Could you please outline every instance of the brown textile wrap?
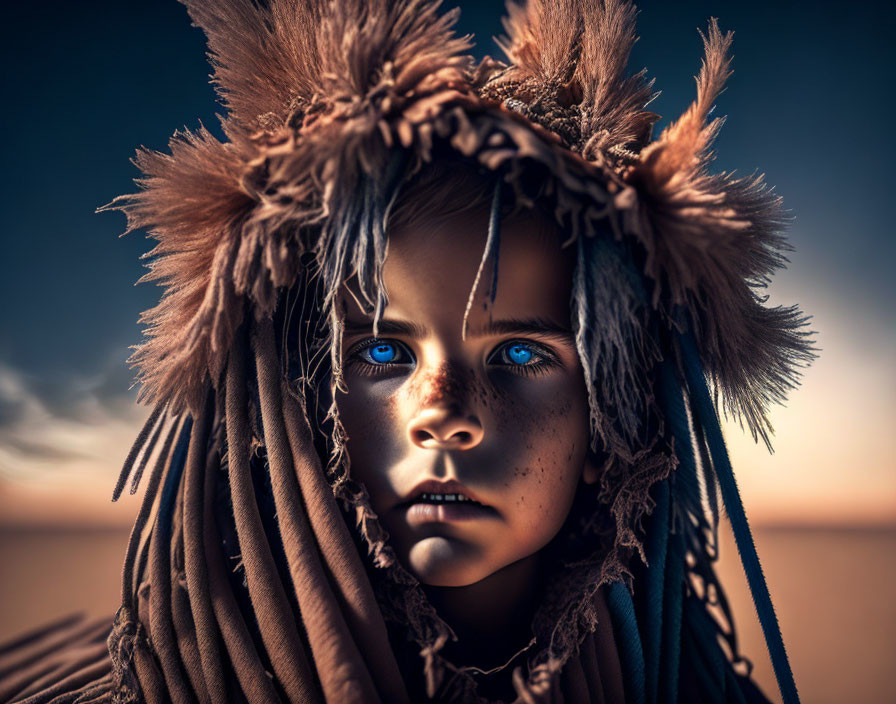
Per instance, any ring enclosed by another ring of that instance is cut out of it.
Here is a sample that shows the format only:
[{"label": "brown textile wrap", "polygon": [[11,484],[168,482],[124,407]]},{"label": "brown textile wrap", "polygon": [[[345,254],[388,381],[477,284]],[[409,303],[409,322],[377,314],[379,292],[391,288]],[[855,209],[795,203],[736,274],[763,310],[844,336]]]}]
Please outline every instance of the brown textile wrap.
[{"label": "brown textile wrap", "polygon": [[[761,289],[785,260],[781,202],[758,178],[709,173],[711,144],[722,123],[707,116],[728,75],[731,37],[710,22],[695,103],[652,142],[651,81],[625,72],[634,34],[635,8],[626,0],[532,0],[524,8],[510,5],[502,47],[510,63],[466,56],[471,43],[451,32],[457,13],[440,14],[432,0],[183,0],[193,20],[206,32],[217,90],[226,107],[223,142],[206,129],[175,134],[168,154],[140,150],[140,190],[105,207],[126,212],[129,230],[144,229],[157,240],[145,278],[166,286],[160,304],[143,315],[147,337],[134,356],[143,402],[156,407],[126,461],[112,498],[117,499],[132,474],[131,493],[148,467],[148,488],[130,538],[122,575],[122,603],[111,626],[60,622],[0,650],[0,699],[35,702],[480,702],[479,682],[509,681],[516,702],[623,702],[621,671],[603,593],[612,581],[632,585],[631,560],[643,556],[643,521],[654,506],[648,490],[675,470],[676,460],[654,393],[656,362],[673,357],[668,338],[686,326],[694,332],[703,366],[726,408],[768,442],[767,406],[782,399],[813,352],[798,309],[765,307]],[[490,674],[449,662],[440,652],[454,634],[429,602],[419,582],[398,563],[363,485],[352,479],[332,392],[340,386],[341,321],[334,294],[347,278],[355,276],[363,305],[378,320],[387,302],[382,279],[389,211],[401,189],[433,159],[459,159],[505,183],[513,203],[552,211],[568,245],[579,248],[572,317],[589,397],[593,449],[607,460],[594,494],[581,495],[557,541],[556,566],[532,624],[532,643]],[[109,655],[96,647],[105,632]]]}]

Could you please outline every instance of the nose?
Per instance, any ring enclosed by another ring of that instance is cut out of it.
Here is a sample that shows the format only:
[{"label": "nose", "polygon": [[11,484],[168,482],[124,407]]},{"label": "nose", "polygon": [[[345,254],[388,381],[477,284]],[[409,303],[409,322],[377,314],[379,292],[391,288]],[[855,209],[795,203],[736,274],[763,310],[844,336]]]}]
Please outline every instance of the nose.
[{"label": "nose", "polygon": [[448,406],[423,408],[410,423],[408,428],[411,442],[420,447],[430,449],[464,450],[473,448],[481,442],[484,434],[482,425],[475,416],[462,414],[456,407]]}]

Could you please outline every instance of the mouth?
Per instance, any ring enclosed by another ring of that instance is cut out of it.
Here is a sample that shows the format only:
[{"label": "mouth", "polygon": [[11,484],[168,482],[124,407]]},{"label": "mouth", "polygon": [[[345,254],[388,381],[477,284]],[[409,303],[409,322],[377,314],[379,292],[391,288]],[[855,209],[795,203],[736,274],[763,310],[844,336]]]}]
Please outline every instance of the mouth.
[{"label": "mouth", "polygon": [[408,523],[417,524],[432,522],[454,522],[498,517],[498,513],[494,508],[480,501],[477,495],[455,480],[444,482],[434,480],[428,480],[417,484],[398,507],[406,511]]}]

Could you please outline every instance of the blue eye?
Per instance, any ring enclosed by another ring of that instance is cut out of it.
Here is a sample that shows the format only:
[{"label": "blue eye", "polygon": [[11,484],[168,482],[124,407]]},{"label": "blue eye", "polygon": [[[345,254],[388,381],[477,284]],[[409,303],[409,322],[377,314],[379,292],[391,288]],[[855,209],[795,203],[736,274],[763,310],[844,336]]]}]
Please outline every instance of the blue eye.
[{"label": "blue eye", "polygon": [[552,369],[562,366],[559,357],[549,346],[523,340],[511,340],[500,345],[493,351],[488,360],[488,365],[493,365],[496,370],[503,370],[514,374],[532,376],[548,373]]},{"label": "blue eye", "polygon": [[402,341],[386,339],[368,338],[357,343],[347,352],[346,359],[347,368],[359,374],[371,376],[389,376],[410,371],[416,362],[413,353]]},{"label": "blue eye", "polygon": [[390,343],[381,343],[372,346],[366,349],[367,355],[372,362],[379,364],[385,364],[394,361],[398,354],[396,347]]},{"label": "blue eye", "polygon": [[518,365],[525,365],[529,363],[533,357],[533,351],[531,347],[524,344],[516,343],[505,348],[504,355],[511,364]]}]

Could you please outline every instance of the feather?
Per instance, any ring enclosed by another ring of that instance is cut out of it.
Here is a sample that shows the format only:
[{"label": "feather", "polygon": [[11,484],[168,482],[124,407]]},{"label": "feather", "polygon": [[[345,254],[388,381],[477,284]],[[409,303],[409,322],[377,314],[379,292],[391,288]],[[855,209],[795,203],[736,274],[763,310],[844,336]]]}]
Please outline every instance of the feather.
[{"label": "feather", "polygon": [[625,76],[631,48],[636,40],[634,27],[636,12],[634,5],[624,0],[563,0],[559,2],[534,0],[523,6],[509,3],[504,25],[508,36],[497,40],[514,68],[501,76],[501,82],[512,88],[512,99],[521,103],[523,113],[532,119],[554,116],[552,127],[558,127],[557,112],[569,111],[566,117],[572,124],[568,141],[571,147],[593,161],[598,159],[600,151],[613,147],[641,148],[649,138],[651,126],[659,116],[643,109],[655,97],[643,71],[631,76]]},{"label": "feather", "polygon": [[177,134],[170,142],[171,156],[147,150],[139,151],[136,162],[145,175],[139,193],[118,198],[100,210],[121,210],[128,216],[128,232],[144,227],[159,243],[144,256],[150,260],[149,271],[140,281],[157,281],[167,286],[159,304],[140,318],[147,325],[145,342],[137,347],[130,363],[140,366],[141,402],[156,403],[172,399],[172,413],[201,402],[201,384],[215,371],[213,350],[227,347],[243,312],[227,268],[235,257],[241,224],[255,203],[239,186],[242,160],[233,145],[220,142],[205,129]]},{"label": "feather", "polygon": [[568,82],[575,67],[580,45],[582,26],[582,15],[579,0],[532,0],[522,5],[507,3],[507,16],[501,20],[508,37],[496,38],[496,42],[515,67],[520,78],[531,78],[544,85],[556,85]]},{"label": "feather", "polygon": [[795,308],[767,308],[759,291],[786,261],[784,253],[788,248],[781,232],[787,223],[779,198],[756,176],[736,178],[731,174],[710,174],[711,145],[722,124],[721,118],[706,122],[713,105],[731,71],[728,54],[733,34],[722,34],[714,18],[703,38],[706,55],[697,80],[697,98],[680,119],[670,125],[656,141],[643,150],[640,161],[625,174],[626,181],[636,190],[638,205],[622,212],[626,230],[640,240],[646,252],[645,274],[653,281],[653,305],[664,310],[673,325],[677,306],[689,310],[704,363],[722,397],[725,410],[746,422],[755,437],[769,443],[772,430],[767,417],[769,404],[784,401],[787,391],[795,386],[800,371],[814,356],[809,333],[805,330],[808,320]]},{"label": "feather", "polygon": [[633,4],[620,0],[588,0],[583,9],[584,25],[581,54],[576,71],[576,79],[582,85],[581,126],[584,156],[593,158],[596,149],[605,149],[618,145],[624,145],[638,150],[648,141],[651,127],[659,116],[643,108],[655,98],[652,88],[653,82],[646,80],[645,70],[631,76],[625,76],[630,53],[637,38],[635,32],[635,19],[637,12]]},{"label": "feather", "polygon": [[318,37],[322,14],[327,3],[323,0],[284,0],[263,4],[250,0],[220,0],[212,3],[202,0],[183,0],[194,23],[203,29],[207,37],[209,59],[214,69],[213,81],[233,120],[250,128],[265,123],[282,123],[295,105],[306,105],[321,88],[321,73],[322,63]]},{"label": "feather", "polygon": [[427,0],[342,0],[330,5],[322,23],[321,43],[328,48],[321,58],[322,90],[335,101],[355,99],[390,85],[397,95],[412,90],[443,72],[456,72],[456,78],[460,80],[462,70],[469,66],[471,58],[463,54],[472,46],[468,37],[454,37],[452,27],[460,14],[457,10],[438,16],[439,2]]}]

